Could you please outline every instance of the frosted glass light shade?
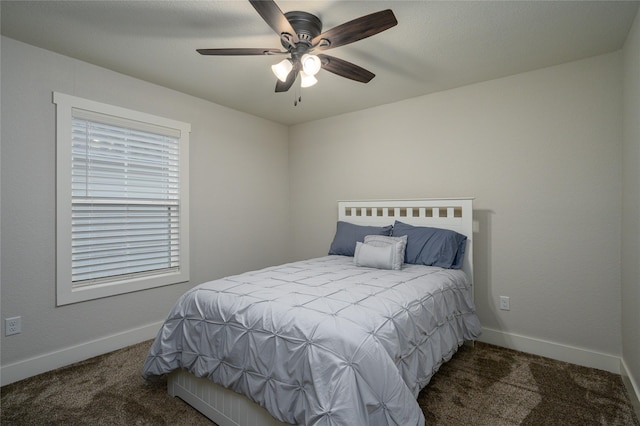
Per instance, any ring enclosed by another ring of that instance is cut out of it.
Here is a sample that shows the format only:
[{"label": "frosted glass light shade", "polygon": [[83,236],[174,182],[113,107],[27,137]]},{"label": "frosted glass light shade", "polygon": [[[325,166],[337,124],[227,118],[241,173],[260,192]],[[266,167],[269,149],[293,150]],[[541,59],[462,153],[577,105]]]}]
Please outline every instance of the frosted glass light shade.
[{"label": "frosted glass light shade", "polygon": [[277,64],[276,64],[271,67],[273,72],[277,78],[283,82],[287,81],[287,77],[291,71],[293,67],[292,63],[289,59],[285,59]]},{"label": "frosted glass light shade", "polygon": [[316,84],[318,80],[312,75],[307,74],[306,72],[301,70],[300,72],[301,80],[301,87],[303,88],[310,87]]},{"label": "frosted glass light shade", "polygon": [[304,54],[301,59],[302,67],[303,71],[308,75],[313,76],[318,73],[321,67],[321,62],[318,56],[308,54]]}]

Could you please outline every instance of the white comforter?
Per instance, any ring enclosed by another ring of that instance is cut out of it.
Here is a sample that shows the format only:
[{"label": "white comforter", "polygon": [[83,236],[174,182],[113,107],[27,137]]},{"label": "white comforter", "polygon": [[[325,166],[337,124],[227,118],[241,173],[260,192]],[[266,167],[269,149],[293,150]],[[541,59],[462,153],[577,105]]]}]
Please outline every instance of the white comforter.
[{"label": "white comforter", "polygon": [[329,256],[265,269],[204,283],[185,293],[175,304],[151,348],[143,368],[143,376],[160,375],[181,368],[241,393],[263,406],[277,419],[289,423],[307,425],[424,425],[424,416],[415,398],[442,363],[448,360],[465,340],[473,340],[481,333],[466,275],[461,271],[405,264],[400,271],[381,270],[354,266],[351,257]]}]

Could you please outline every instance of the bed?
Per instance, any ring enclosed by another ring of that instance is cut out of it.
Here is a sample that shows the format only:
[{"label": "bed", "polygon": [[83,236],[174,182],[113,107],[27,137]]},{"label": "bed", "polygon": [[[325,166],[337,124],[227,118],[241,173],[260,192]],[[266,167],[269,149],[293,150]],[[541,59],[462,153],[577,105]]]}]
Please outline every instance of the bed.
[{"label": "bed", "polygon": [[168,394],[181,398],[220,426],[283,425],[424,425],[424,416],[415,398],[443,363],[449,360],[463,343],[475,340],[481,332],[473,301],[473,234],[472,199],[339,201],[337,230],[327,256],[271,267],[201,284],[186,292],[175,304],[150,349],[141,374],[146,378],[168,374]]}]

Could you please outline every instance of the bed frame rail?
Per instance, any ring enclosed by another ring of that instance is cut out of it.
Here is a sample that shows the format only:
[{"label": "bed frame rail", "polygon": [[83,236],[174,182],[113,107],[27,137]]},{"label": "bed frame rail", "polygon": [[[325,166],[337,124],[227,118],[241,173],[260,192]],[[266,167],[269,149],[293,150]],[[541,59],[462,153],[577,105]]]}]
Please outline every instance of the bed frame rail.
[{"label": "bed frame rail", "polygon": [[179,369],[171,373],[168,377],[168,394],[173,397],[179,397],[215,423],[220,426],[293,426],[290,424],[281,422],[270,415],[267,410],[240,394],[216,384],[205,378],[197,378],[183,369]]}]

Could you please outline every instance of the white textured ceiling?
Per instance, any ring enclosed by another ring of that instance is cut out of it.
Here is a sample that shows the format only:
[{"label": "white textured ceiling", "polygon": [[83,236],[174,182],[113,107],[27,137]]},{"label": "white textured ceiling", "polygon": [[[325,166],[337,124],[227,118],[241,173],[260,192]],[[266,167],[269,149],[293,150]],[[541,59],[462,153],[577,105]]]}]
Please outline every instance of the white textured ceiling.
[{"label": "white textured ceiling", "polygon": [[[283,58],[270,56],[229,57],[198,55],[194,49],[238,47],[281,48],[279,38],[246,1],[13,1],[1,0],[1,34],[18,40],[281,123],[294,124],[397,101],[404,99],[606,53],[621,49],[638,9],[639,1],[276,1],[282,11],[301,10],[316,14],[323,22],[323,31],[366,14],[389,8],[395,13],[399,25],[372,37],[325,52],[375,72],[376,76],[369,84],[358,83],[321,70],[317,77],[320,83],[304,90],[295,86],[287,93],[274,93],[275,79],[269,66]],[[302,102],[294,107],[294,94],[302,95]]]}]

